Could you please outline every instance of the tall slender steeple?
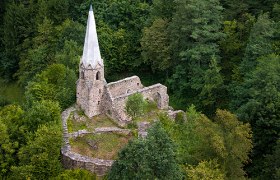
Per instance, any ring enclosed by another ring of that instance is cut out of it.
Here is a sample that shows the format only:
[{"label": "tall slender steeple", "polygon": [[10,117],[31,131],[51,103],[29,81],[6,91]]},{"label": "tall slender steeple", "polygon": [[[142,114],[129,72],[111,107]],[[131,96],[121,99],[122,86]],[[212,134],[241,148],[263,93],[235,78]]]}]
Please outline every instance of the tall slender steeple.
[{"label": "tall slender steeple", "polygon": [[77,104],[85,113],[88,117],[92,117],[99,114],[103,113],[104,109],[103,105],[104,103],[102,98],[103,98],[104,89],[106,82],[104,75],[104,68],[103,61],[101,58],[100,52],[97,35],[95,20],[93,10],[91,5],[90,8],[88,17],[86,33],[84,45],[83,54],[79,68],[79,78],[77,82],[77,91],[76,95],[77,99]]},{"label": "tall slender steeple", "polygon": [[99,65],[104,66],[103,63],[103,61],[101,57],[99,46],[97,34],[96,27],[95,19],[92,6],[91,4],[88,16],[86,33],[83,51],[82,61],[80,62],[87,68],[90,64],[92,68],[95,68],[97,64],[101,64]]}]

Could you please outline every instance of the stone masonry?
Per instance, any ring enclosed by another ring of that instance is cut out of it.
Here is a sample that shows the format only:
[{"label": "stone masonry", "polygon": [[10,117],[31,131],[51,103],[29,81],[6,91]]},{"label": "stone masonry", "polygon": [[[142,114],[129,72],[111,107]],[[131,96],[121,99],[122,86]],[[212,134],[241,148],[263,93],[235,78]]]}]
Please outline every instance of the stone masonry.
[{"label": "stone masonry", "polygon": [[130,133],[130,131],[128,130],[116,128],[109,128],[111,127],[103,128],[99,128],[94,131],[96,132],[89,132],[85,130],[83,130],[73,133],[69,134],[68,131],[67,124],[67,120],[72,112],[76,110],[74,107],[70,107],[63,112],[61,116],[62,120],[63,130],[63,140],[64,144],[62,148],[61,147],[62,162],[65,168],[70,169],[75,169],[80,168],[88,170],[93,173],[97,174],[98,176],[102,176],[106,174],[107,172],[111,167],[114,161],[112,160],[106,160],[84,156],[74,152],[71,150],[71,146],[69,142],[69,138],[73,138],[85,135],[85,134],[96,133],[117,132],[125,134]]},{"label": "stone masonry", "polygon": [[[116,121],[120,126],[124,126],[132,120],[125,112],[125,105],[129,96],[138,93],[142,94],[145,99],[147,100],[156,102],[159,109],[169,110],[169,97],[167,93],[167,87],[161,84],[157,84],[147,87],[143,86],[139,77],[135,76],[129,77],[115,82],[107,83],[104,76],[104,67],[103,60],[101,57],[97,35],[94,14],[91,6],[89,11],[83,53],[79,67],[79,78],[77,81],[77,90],[76,94],[77,100],[76,102],[78,107],[84,111],[85,115],[90,118],[97,115],[104,114]],[[126,135],[130,133],[130,130],[113,127],[107,127],[97,128],[93,131],[82,130],[72,133],[68,133],[67,120],[71,113],[77,110],[73,107],[72,107],[65,110],[62,114],[63,136],[64,144],[61,149],[62,161],[65,167],[70,169],[77,168],[81,168],[86,169],[100,176],[105,175],[112,165],[114,161],[112,160],[105,160],[83,156],[72,151],[69,141],[69,138],[76,138],[87,134],[112,133],[118,133]],[[147,122],[138,123],[139,138],[145,138],[147,135],[147,130],[151,124]],[[170,110],[168,113],[171,118],[175,118],[178,112],[174,112]],[[80,117],[74,113],[74,118],[80,121],[85,121],[85,118]]]},{"label": "stone masonry", "polygon": [[77,104],[85,113],[90,118],[97,115],[105,114],[118,122],[118,124],[122,126],[128,123],[131,119],[127,115],[124,109],[128,96],[137,93],[142,94],[145,99],[156,102],[159,109],[168,109],[169,99],[166,86],[161,84],[157,84],[147,87],[143,86],[139,77],[135,76],[129,77],[115,82],[107,83],[104,76],[104,66],[103,61],[101,58],[97,35],[95,21],[92,6],[89,12],[83,52],[79,68],[79,78],[77,82],[77,90],[76,94],[77,98]]}]

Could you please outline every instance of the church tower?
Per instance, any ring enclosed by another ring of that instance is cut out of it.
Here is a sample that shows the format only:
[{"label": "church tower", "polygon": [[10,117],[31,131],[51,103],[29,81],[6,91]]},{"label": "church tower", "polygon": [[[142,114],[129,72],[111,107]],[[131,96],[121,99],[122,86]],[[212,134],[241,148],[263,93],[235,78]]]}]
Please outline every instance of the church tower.
[{"label": "church tower", "polygon": [[106,81],[104,77],[104,67],[103,60],[101,57],[98,40],[97,36],[96,25],[93,10],[91,4],[88,16],[86,32],[83,51],[83,55],[80,62],[79,69],[79,78],[77,82],[77,94],[76,92],[77,100],[77,104],[85,113],[89,117],[93,117],[93,116],[101,114],[103,110],[102,103],[101,102],[103,94]]}]

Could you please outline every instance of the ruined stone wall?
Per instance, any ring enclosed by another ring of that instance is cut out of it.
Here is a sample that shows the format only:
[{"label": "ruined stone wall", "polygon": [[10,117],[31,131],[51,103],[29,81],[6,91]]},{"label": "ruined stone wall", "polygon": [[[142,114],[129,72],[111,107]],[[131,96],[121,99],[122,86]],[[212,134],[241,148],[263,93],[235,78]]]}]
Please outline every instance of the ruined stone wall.
[{"label": "ruined stone wall", "polygon": [[149,100],[153,100],[153,101],[157,102],[157,105],[159,109],[168,109],[169,103],[169,97],[167,93],[167,87],[159,83],[148,87],[146,87],[138,91],[140,93],[144,96],[143,97]]},{"label": "ruined stone wall", "polygon": [[77,82],[77,103],[80,108],[84,110],[85,114],[89,117],[94,117],[92,116],[98,115],[102,113],[101,99],[102,99],[104,88],[104,84],[105,86],[106,82],[104,78],[104,67],[98,64],[94,69],[91,67],[84,67],[82,63],[80,66],[79,73],[79,79]]},{"label": "ruined stone wall", "polygon": [[100,176],[104,176],[108,171],[111,167],[114,161],[110,160],[104,160],[83,156],[74,152],[73,152],[70,150],[65,146],[66,147],[63,147],[61,151],[62,157],[62,162],[64,166],[64,168],[69,169],[81,169],[79,168],[85,169]]},{"label": "ruined stone wall", "polygon": [[77,84],[76,96],[77,100],[77,105],[82,109],[83,109],[85,112],[88,106],[89,93],[91,86],[92,88],[92,83],[91,81],[87,81],[83,79],[78,79]]},{"label": "ruined stone wall", "polygon": [[167,88],[164,86],[160,84],[156,84],[154,85],[137,90],[117,97],[113,97],[113,106],[112,106],[116,112],[119,116],[120,117],[119,120],[124,122],[126,121],[130,121],[130,119],[125,112],[125,105],[128,98],[128,96],[138,92],[138,93],[142,94],[144,98],[148,100],[157,102],[158,108],[161,109],[167,109],[168,107],[169,101],[169,97],[167,93]]},{"label": "ruined stone wall", "polygon": [[[70,115],[71,112],[77,110],[73,107],[69,108],[64,111],[63,112],[61,116],[62,120],[63,132],[63,140],[64,144],[62,148],[61,149],[62,162],[65,168],[69,169],[73,169],[82,168],[90,171],[93,173],[97,174],[98,176],[102,176],[106,174],[111,167],[114,161],[112,160],[105,160],[83,156],[72,151],[70,146],[69,139],[70,136],[68,132],[67,124],[67,120]],[[109,129],[111,131],[115,130],[116,132],[116,129]],[[108,129],[105,129],[106,130],[108,131]]]},{"label": "ruined stone wall", "polygon": [[143,86],[141,82],[139,77],[137,76],[131,76],[133,77],[126,78],[119,81],[113,82],[108,84],[108,87],[110,92],[112,96],[112,97],[116,97],[122,95],[128,94],[135,91],[143,88]]}]

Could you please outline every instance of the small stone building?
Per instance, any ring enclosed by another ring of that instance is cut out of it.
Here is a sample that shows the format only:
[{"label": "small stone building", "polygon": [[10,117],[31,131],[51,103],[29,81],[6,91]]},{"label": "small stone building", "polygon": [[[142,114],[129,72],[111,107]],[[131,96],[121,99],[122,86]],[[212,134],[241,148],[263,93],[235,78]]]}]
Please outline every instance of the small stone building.
[{"label": "small stone building", "polygon": [[169,99],[167,92],[167,87],[161,84],[156,84],[145,88],[140,81],[139,77],[135,76],[129,77],[115,82],[107,83],[104,76],[104,67],[103,60],[101,57],[98,40],[94,15],[93,10],[91,5],[89,12],[85,39],[82,58],[79,67],[79,78],[77,82],[77,104],[85,113],[89,118],[101,114],[105,114],[115,120],[122,125],[124,125],[131,120],[125,113],[125,104],[129,95],[136,93],[141,93],[145,99],[155,101],[157,104],[159,109],[168,109]]}]

